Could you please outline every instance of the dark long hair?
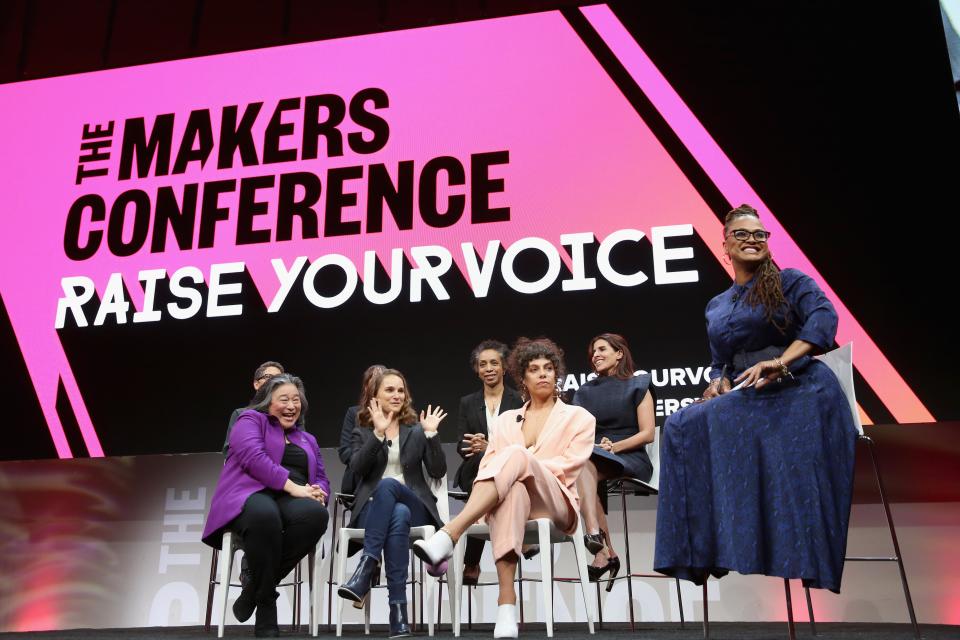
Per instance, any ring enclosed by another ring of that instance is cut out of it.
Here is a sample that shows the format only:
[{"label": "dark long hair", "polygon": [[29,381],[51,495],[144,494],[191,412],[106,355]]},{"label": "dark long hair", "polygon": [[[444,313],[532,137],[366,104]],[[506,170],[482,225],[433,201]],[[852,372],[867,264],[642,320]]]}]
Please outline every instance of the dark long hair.
[{"label": "dark long hair", "polygon": [[272,377],[265,381],[257,391],[247,408],[252,409],[265,414],[269,414],[269,408],[272,401],[273,392],[280,386],[290,383],[296,387],[300,396],[301,411],[295,426],[302,429],[305,424],[305,418],[308,408],[308,404],[304,386],[301,379],[288,373],[284,373]]},{"label": "dark long hair", "polygon": [[371,384],[365,386],[361,399],[360,410],[358,414],[358,423],[365,427],[372,428],[373,424],[369,407],[371,400],[375,398],[386,377],[392,375],[400,378],[404,386],[405,396],[404,403],[399,411],[398,419],[400,424],[414,424],[418,421],[418,417],[413,407],[412,393],[405,377],[401,372],[395,369],[385,369],[372,379]]},{"label": "dark long hair", "polygon": [[587,352],[588,356],[588,360],[592,362],[593,349],[596,342],[601,339],[607,341],[614,350],[622,352],[623,356],[619,362],[615,371],[609,375],[621,379],[630,379],[633,377],[635,368],[631,353],[626,340],[623,336],[615,333],[601,333],[590,340]]},{"label": "dark long hair", "polygon": [[[744,300],[752,307],[763,306],[765,318],[781,333],[785,333],[790,323],[789,303],[783,295],[781,278],[779,269],[772,260],[768,252],[767,256],[757,269],[754,275],[754,283]],[[727,213],[724,222],[724,235],[726,236],[729,226],[734,220],[744,217],[751,217],[759,220],[759,213],[752,207],[745,204],[741,205]],[[781,308],[784,312],[784,322],[780,323],[775,315]]]}]

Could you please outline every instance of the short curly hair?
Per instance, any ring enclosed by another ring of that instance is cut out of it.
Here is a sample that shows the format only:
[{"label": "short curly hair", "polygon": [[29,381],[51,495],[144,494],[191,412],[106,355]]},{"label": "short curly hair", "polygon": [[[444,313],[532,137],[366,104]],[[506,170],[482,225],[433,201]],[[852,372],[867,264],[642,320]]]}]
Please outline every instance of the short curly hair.
[{"label": "short curly hair", "polygon": [[513,377],[518,389],[525,391],[523,383],[524,373],[531,361],[541,358],[547,359],[553,364],[558,385],[566,373],[563,350],[553,341],[545,337],[533,338],[520,337],[515,343],[508,357],[507,368]]},{"label": "short curly hair", "polygon": [[505,362],[508,356],[509,349],[506,344],[494,339],[487,339],[478,344],[471,352],[470,357],[470,369],[476,372],[480,354],[486,350],[495,350],[499,355],[502,362]]}]

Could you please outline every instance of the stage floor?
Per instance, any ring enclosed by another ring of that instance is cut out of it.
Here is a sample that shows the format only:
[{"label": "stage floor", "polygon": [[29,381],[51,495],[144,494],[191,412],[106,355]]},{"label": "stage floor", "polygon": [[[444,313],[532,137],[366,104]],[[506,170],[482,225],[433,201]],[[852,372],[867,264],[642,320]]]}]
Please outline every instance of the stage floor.
[{"label": "stage floor", "polygon": [[[14,633],[0,633],[0,638],[62,640],[119,640],[123,639],[146,640],[164,640],[216,638],[215,630],[205,634],[203,627],[156,627],[127,629],[78,629],[74,630]],[[817,640],[913,640],[912,630],[909,624],[822,623],[817,625]],[[700,640],[704,637],[700,622],[692,622],[682,629],[678,623],[639,624],[635,633],[622,624],[605,624],[595,637],[652,640]],[[788,637],[786,623],[740,623],[718,622],[710,625],[711,640],[784,640]],[[936,625],[920,625],[923,640],[955,640],[960,638],[960,626]],[[569,639],[589,637],[584,624],[561,624],[555,628],[554,638]],[[464,628],[461,637],[465,640],[487,640],[492,637],[492,625],[475,625],[471,632]],[[252,626],[227,626],[225,638],[253,638]],[[546,638],[544,625],[533,624],[520,634],[520,638]],[[364,638],[362,627],[356,626],[344,630],[344,638]],[[304,630],[294,633],[281,626],[281,638],[310,638]],[[797,636],[805,640],[812,637],[808,624],[800,623],[797,627]],[[387,638],[387,627],[374,625],[369,638]],[[448,625],[444,625],[443,629],[435,635],[439,638],[453,638]],[[335,634],[321,627],[320,638],[334,638]],[[428,637],[425,630],[416,637]]]}]

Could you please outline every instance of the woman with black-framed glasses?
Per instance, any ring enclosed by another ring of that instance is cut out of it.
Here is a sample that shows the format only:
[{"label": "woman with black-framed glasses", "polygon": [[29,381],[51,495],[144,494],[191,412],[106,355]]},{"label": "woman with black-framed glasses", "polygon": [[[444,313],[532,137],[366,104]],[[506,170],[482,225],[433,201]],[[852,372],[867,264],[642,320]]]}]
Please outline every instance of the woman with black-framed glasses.
[{"label": "woman with black-framed glasses", "polygon": [[303,382],[290,374],[277,374],[265,380],[247,409],[240,416],[230,434],[229,451],[214,493],[202,536],[203,542],[217,549],[221,548],[223,533],[228,529],[238,536],[249,562],[249,574],[232,608],[237,621],[244,622],[256,612],[254,634],[258,637],[278,637],[276,586],[316,545],[329,523],[326,504],[330,489],[321,453],[315,437],[303,429],[308,406]]},{"label": "woman with black-framed glasses", "polygon": [[854,450],[857,433],[846,397],[831,370],[810,356],[832,348],[839,320],[833,306],[813,279],[794,269],[778,270],[767,243],[770,237],[754,208],[742,205],[727,214],[724,226],[724,251],[733,267],[735,283],[707,304],[707,332],[712,355],[711,380],[701,400],[669,416],[662,432],[659,502],[654,567],[659,572],[701,583],[710,575],[721,577],[730,571],[802,579],[805,585],[839,592],[852,493]]}]

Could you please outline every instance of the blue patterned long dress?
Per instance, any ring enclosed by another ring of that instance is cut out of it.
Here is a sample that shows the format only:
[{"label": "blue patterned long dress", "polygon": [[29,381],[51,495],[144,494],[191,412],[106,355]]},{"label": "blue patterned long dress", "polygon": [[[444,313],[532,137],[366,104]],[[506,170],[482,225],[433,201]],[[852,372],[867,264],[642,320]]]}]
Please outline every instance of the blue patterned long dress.
[{"label": "blue patterned long dress", "polygon": [[[708,574],[719,578],[730,571],[802,579],[806,586],[840,591],[852,493],[854,454],[857,432],[844,394],[834,374],[823,364],[806,355],[789,366],[796,379],[770,383],[763,388],[732,391],[701,404],[692,404],[669,416],[663,429],[654,570],[701,584]],[[718,377],[725,365],[729,376],[736,377],[743,369],[770,355],[757,353],[774,346],[784,349],[797,338],[824,350],[832,349],[838,318],[831,303],[812,279],[795,269],[781,272],[783,293],[790,306],[779,317],[790,316],[785,335],[765,319],[763,307],[751,307],[744,298],[754,282],[734,286],[712,299],[706,309],[707,330],[712,354],[712,378]]]}]

